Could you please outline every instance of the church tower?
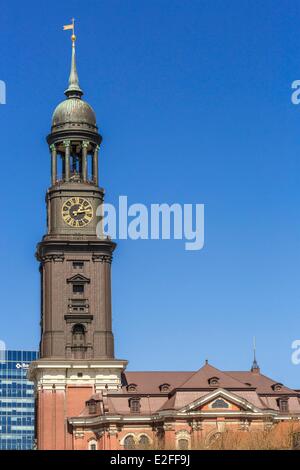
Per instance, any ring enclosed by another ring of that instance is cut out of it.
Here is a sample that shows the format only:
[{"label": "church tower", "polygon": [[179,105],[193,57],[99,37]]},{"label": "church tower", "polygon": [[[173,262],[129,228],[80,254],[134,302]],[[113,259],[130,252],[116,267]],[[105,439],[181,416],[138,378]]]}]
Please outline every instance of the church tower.
[{"label": "church tower", "polygon": [[95,113],[89,104],[83,100],[76,67],[75,46],[76,37],[73,30],[71,68],[68,87],[65,92],[66,99],[57,106],[53,114],[51,131],[47,138],[51,161],[51,184],[46,194],[47,216],[47,232],[37,247],[36,257],[40,263],[41,285],[41,326],[40,359],[30,365],[29,378],[35,382],[36,396],[36,425],[38,449],[73,449],[72,438],[68,430],[68,418],[79,414],[83,403],[94,393],[104,390],[118,390],[121,385],[121,374],[128,362],[114,359],[114,342],[112,330],[111,295],[111,269],[112,255],[116,244],[102,234],[101,219],[104,191],[99,185],[98,168],[99,151],[102,139],[98,131]]}]

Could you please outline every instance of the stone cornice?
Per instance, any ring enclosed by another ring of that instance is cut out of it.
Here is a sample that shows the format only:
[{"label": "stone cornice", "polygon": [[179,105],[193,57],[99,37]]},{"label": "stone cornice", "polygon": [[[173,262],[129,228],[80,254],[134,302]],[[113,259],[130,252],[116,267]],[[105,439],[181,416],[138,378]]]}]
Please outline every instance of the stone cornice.
[{"label": "stone cornice", "polygon": [[127,360],[118,359],[88,360],[83,360],[75,359],[77,360],[59,359],[49,359],[43,358],[38,360],[31,363],[29,367],[33,366],[33,368],[38,369],[53,369],[51,368],[60,369],[87,369],[104,368],[111,369],[121,369],[128,364]]},{"label": "stone cornice", "polygon": [[97,254],[93,253],[92,258],[93,261],[95,262],[99,262],[103,263],[103,262],[111,264],[113,259],[112,255],[108,254]]},{"label": "stone cornice", "polygon": [[40,261],[63,261],[63,256],[69,252],[74,252],[80,250],[82,255],[83,254],[87,253],[92,254],[94,262],[111,263],[112,261],[112,254],[116,246],[114,242],[109,239],[105,239],[101,240],[97,239],[92,240],[80,239],[68,239],[64,240],[60,239],[44,239],[37,245],[36,258]]},{"label": "stone cornice", "polygon": [[184,413],[173,412],[168,412],[162,416],[161,414],[145,415],[105,415],[89,417],[90,416],[80,417],[72,417],[68,418],[69,423],[75,427],[78,426],[86,427],[104,425],[108,423],[125,424],[148,424],[162,423],[165,430],[172,430],[174,423],[188,420],[193,430],[201,430],[202,420],[206,418],[211,418],[226,417],[242,419],[263,420],[267,418],[271,420],[270,422],[281,420],[283,421],[296,419],[295,420],[300,421],[300,415],[292,415],[278,416],[278,413],[274,412],[267,412],[261,411],[260,413],[248,411],[216,412],[200,411],[192,415]]},{"label": "stone cornice", "polygon": [[64,257],[63,253],[50,253],[43,256],[40,256],[38,252],[36,254],[36,258],[40,261],[44,263],[49,262],[62,262],[64,261]]}]

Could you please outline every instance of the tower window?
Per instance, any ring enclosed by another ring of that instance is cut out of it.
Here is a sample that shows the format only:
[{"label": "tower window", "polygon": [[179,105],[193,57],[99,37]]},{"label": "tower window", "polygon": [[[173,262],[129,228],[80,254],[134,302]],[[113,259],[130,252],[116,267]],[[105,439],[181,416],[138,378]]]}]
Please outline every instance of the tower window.
[{"label": "tower window", "polygon": [[84,285],[82,284],[73,284],[73,293],[82,293],[80,294],[84,293]]},{"label": "tower window", "polygon": [[83,269],[84,265],[84,262],[82,261],[73,261],[73,263],[72,264],[74,269]]},{"label": "tower window", "polygon": [[85,334],[85,330],[84,326],[80,324],[76,324],[73,328],[72,333],[72,348],[73,358],[76,359],[84,359],[85,357],[86,347]]},{"label": "tower window", "polygon": [[74,313],[84,312],[84,313],[88,312],[89,308],[89,305],[87,299],[85,299],[80,296],[80,298],[74,299],[69,299],[68,310],[69,308],[69,313],[76,312]]},{"label": "tower window", "polygon": [[85,344],[85,330],[83,326],[83,325],[78,324],[73,327],[73,346],[78,347],[84,346]]}]

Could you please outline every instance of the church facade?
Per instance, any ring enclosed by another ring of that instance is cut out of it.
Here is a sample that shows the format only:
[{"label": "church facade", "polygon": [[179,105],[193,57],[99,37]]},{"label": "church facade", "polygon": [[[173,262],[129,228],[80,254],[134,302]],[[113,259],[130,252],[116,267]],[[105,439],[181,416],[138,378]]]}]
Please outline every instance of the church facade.
[{"label": "church facade", "polygon": [[40,358],[30,365],[29,377],[35,384],[37,448],[42,450],[55,449],[94,450],[146,448],[180,449],[197,448],[204,442],[210,442],[226,430],[250,431],[254,429],[265,429],[300,419],[300,393],[262,375],[255,360],[250,371],[240,372],[223,372],[206,362],[197,372],[126,372],[127,360],[115,359],[111,304],[111,267],[113,254],[116,244],[101,232],[101,209],[104,199],[104,191],[99,184],[98,161],[102,138],[98,131],[95,113],[89,104],[82,99],[83,93],[79,85],[75,56],[75,36],[72,35],[71,71],[65,100],[58,105],[53,114],[51,131],[47,138],[51,161],[51,184],[46,194],[47,214],[47,232],[37,247],[36,256],[40,264],[41,286],[41,327]]}]

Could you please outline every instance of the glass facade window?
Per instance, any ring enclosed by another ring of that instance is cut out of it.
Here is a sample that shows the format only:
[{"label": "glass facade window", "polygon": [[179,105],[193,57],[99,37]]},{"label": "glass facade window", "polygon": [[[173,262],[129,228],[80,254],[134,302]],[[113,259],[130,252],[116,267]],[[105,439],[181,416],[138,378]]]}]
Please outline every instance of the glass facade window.
[{"label": "glass facade window", "polygon": [[38,358],[38,352],[34,351],[11,351],[7,350],[0,359],[0,450],[29,450],[33,448],[34,440],[34,430],[35,410],[33,384],[27,380],[27,371],[30,363]]}]

